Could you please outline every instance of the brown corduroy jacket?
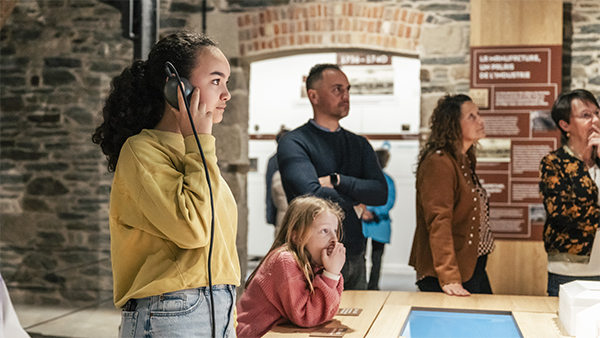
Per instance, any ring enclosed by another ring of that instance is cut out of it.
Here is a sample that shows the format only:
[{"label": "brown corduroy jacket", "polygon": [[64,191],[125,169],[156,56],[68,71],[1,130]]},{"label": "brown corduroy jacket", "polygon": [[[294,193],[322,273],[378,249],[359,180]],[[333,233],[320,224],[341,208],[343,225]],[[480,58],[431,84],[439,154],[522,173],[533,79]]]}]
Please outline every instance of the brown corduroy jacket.
[{"label": "brown corduroy jacket", "polygon": [[453,283],[464,283],[472,277],[478,256],[480,213],[480,203],[478,193],[465,157],[459,154],[459,162],[446,152],[438,150],[426,156],[417,170],[416,190],[417,222],[409,264],[415,268],[418,280],[426,276],[438,277],[441,286]]}]

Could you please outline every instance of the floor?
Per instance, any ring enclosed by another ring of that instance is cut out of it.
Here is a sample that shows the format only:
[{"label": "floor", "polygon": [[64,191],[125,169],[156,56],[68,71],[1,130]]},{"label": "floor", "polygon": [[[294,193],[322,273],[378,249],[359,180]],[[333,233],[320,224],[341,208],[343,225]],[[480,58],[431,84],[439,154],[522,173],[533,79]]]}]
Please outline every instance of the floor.
[{"label": "floor", "polygon": [[[41,307],[14,304],[14,306],[22,326],[34,338],[108,338],[117,337],[120,320],[120,311],[111,306],[111,300],[107,300],[102,304],[86,308],[75,309],[71,308]],[[383,274],[379,283],[381,290],[390,291],[417,291],[414,283],[415,275],[395,275]]]}]

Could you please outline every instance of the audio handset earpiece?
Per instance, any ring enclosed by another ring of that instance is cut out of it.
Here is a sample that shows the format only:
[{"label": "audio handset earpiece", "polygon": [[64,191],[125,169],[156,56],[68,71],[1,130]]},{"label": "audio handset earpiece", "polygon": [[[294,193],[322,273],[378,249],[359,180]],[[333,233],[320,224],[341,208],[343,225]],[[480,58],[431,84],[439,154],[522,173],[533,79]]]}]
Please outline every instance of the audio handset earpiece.
[{"label": "audio handset earpiece", "polygon": [[176,69],[168,60],[165,64],[165,72],[167,73],[168,79],[167,83],[165,84],[164,91],[165,98],[170,105],[179,110],[178,97],[177,93],[179,86],[179,81],[183,82],[184,90],[184,98],[189,106],[189,104],[194,87],[192,85],[187,79],[179,76]]}]

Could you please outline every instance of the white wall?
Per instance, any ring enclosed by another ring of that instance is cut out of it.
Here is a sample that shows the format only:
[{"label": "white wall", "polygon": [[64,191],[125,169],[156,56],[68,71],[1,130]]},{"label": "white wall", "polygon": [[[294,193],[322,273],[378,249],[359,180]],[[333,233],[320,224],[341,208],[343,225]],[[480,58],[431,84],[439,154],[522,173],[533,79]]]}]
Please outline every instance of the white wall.
[{"label": "white wall", "polygon": [[[249,134],[276,134],[284,123],[289,130],[301,125],[312,117],[312,110],[308,98],[300,96],[304,86],[303,77],[307,76],[311,67],[318,63],[336,63],[336,53],[324,53],[320,54],[305,54],[255,62],[251,64],[249,99]],[[353,95],[350,90],[350,114],[340,122],[344,128],[360,134],[399,134],[404,133],[415,134],[419,131],[420,87],[419,73],[420,69],[420,60],[410,58],[392,57],[392,66],[345,66],[341,69],[346,73],[352,86],[352,79],[358,76],[370,76],[369,71],[379,74],[384,73],[381,69],[385,69],[394,80],[394,95]],[[409,130],[402,131],[402,125],[409,125]]]},{"label": "white wall", "polygon": [[[249,134],[276,134],[283,123],[289,130],[304,124],[313,115],[308,99],[299,96],[303,86],[302,77],[307,75],[310,68],[317,63],[336,63],[336,53],[294,56],[251,63],[250,95]],[[407,124],[411,127],[404,133],[418,133],[420,99],[419,60],[393,57],[390,70],[394,79],[394,95],[351,96],[351,106],[349,116],[341,121],[342,127],[360,134],[401,134],[401,124]],[[416,222],[415,207],[415,179],[414,172],[419,149],[418,141],[396,141],[389,141],[391,156],[386,171],[396,182],[396,206],[391,210],[392,228],[391,244],[386,246],[382,269],[385,274],[414,274],[413,269],[407,265]],[[249,210],[248,251],[249,256],[262,256],[267,252],[273,242],[273,227],[266,223],[265,191],[266,187],[265,175],[267,162],[276,149],[276,142],[272,140],[251,140],[249,144],[249,157],[257,159],[257,171],[248,173],[248,206]],[[351,77],[361,73],[360,68],[357,72],[351,67],[341,68]],[[381,147],[384,141],[371,141],[375,149]]]}]

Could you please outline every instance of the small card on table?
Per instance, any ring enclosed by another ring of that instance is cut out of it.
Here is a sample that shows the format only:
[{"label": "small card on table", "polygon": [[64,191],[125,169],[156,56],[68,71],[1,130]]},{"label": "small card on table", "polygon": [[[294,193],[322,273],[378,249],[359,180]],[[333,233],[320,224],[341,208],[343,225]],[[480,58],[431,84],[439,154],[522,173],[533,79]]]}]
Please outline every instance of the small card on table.
[{"label": "small card on table", "polygon": [[309,336],[310,337],[343,337],[347,330],[347,328],[323,328],[316,331],[311,332]]},{"label": "small card on table", "polygon": [[339,308],[338,313],[335,315],[342,316],[359,316],[363,310],[364,309],[356,308]]}]

